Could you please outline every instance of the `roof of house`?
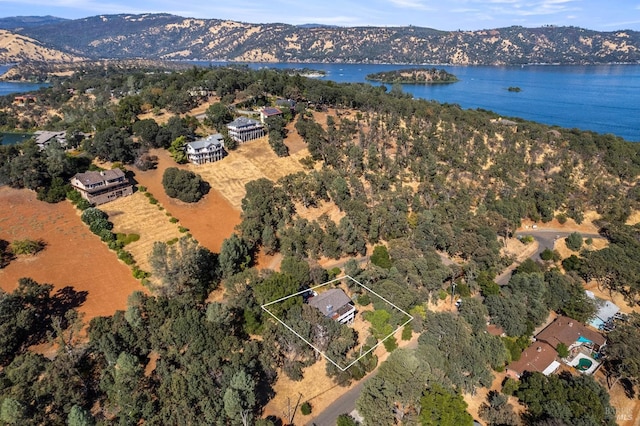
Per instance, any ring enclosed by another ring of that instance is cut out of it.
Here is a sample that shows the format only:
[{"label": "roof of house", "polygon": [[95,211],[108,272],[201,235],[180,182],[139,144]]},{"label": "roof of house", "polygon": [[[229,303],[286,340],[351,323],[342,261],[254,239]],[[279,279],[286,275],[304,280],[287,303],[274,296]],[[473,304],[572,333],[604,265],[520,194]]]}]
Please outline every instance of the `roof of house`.
[{"label": "roof of house", "polygon": [[279,99],[274,103],[279,106],[285,106],[291,108],[295,106],[296,104],[296,102],[294,100],[290,99]]},{"label": "roof of house", "polygon": [[558,316],[554,321],[539,333],[535,338],[539,341],[543,341],[549,343],[552,347],[556,347],[559,343],[563,343],[568,346],[572,345],[581,338],[586,339],[602,347],[606,342],[604,336],[596,331],[590,329],[583,324],[569,317],[563,316]]},{"label": "roof of house", "polygon": [[235,127],[235,128],[252,126],[261,125],[261,123],[257,120],[245,117],[239,117],[232,121],[233,122],[227,124],[227,127]]},{"label": "roof of house", "polygon": [[217,133],[207,137],[207,138],[194,141],[186,144],[194,150],[198,150],[201,149],[206,148],[212,144],[219,146],[224,142],[224,136],[219,133]]},{"label": "roof of house", "polygon": [[333,313],[339,311],[343,306],[352,302],[350,298],[341,289],[333,288],[335,289],[330,289],[320,294],[309,299],[308,303],[321,311],[326,316],[332,316]]},{"label": "roof of house", "polygon": [[268,117],[269,116],[280,115],[283,113],[282,112],[279,108],[273,107],[266,107],[261,110],[261,114]]},{"label": "roof of house", "polygon": [[550,345],[544,342],[535,342],[522,352],[520,359],[509,364],[507,368],[515,372],[520,376],[524,371],[539,372],[549,374],[554,371],[557,367],[555,363],[559,364],[556,360],[557,354],[556,350]]},{"label": "roof of house", "polygon": [[43,145],[55,138],[62,142],[66,141],[66,131],[37,131],[34,133],[35,137],[35,142],[39,145]]},{"label": "roof of house", "polygon": [[595,297],[594,292],[586,291],[587,296],[594,300],[595,300],[597,309],[596,317],[600,319],[604,322],[606,322],[615,316],[620,310],[620,309],[617,305],[610,301]]},{"label": "roof of house", "polygon": [[124,172],[118,168],[113,169],[101,171],[90,171],[76,174],[74,178],[80,181],[84,186],[94,184],[108,180],[113,180],[121,178],[125,176]]}]

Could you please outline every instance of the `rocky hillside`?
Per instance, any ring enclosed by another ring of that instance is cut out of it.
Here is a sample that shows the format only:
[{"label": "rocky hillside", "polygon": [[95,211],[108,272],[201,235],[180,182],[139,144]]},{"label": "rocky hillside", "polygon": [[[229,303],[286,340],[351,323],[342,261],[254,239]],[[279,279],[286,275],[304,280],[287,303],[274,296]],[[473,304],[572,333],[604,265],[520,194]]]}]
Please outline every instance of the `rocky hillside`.
[{"label": "rocky hillside", "polygon": [[47,47],[37,40],[21,35],[4,30],[0,30],[0,63],[13,63],[29,61],[58,62],[74,62],[82,59],[80,56],[66,53],[51,47]]},{"label": "rocky hillside", "polygon": [[297,26],[282,24],[255,24],[216,20],[191,19],[165,14],[147,14],[143,15],[107,15],[54,23],[20,29],[20,33],[34,38],[50,46],[73,54],[95,58],[133,58],[222,60],[239,61],[356,62],[471,64],[506,64],[547,63],[580,64],[640,61],[640,31],[599,32],[573,27],[553,27],[533,28],[513,27],[490,30],[446,32],[417,27],[331,27]]}]

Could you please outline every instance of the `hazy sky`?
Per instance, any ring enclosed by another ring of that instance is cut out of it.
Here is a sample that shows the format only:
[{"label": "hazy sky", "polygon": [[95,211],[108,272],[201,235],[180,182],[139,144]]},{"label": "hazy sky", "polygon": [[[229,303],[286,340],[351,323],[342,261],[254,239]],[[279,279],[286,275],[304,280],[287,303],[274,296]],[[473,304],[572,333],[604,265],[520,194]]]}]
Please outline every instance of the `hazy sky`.
[{"label": "hazy sky", "polygon": [[194,1],[162,0],[0,0],[0,17],[17,16],[48,15],[74,19],[103,14],[165,12],[187,17],[226,19],[254,23],[270,23],[279,22],[291,24],[317,23],[345,26],[397,26],[412,25],[447,30],[467,30],[493,28],[517,25],[530,27],[546,25],[574,26],[603,31],[622,29],[640,30],[640,0],[320,0],[199,0]]}]

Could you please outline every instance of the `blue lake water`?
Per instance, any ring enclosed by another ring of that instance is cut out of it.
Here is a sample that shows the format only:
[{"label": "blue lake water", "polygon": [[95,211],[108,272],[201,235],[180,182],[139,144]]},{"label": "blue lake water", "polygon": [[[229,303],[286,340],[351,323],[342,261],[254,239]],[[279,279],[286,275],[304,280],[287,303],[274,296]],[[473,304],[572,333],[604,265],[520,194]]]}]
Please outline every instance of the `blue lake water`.
[{"label": "blue lake water", "polygon": [[[418,98],[457,104],[466,109],[480,108],[494,111],[506,117],[518,117],[551,125],[595,131],[601,133],[611,133],[631,141],[640,141],[640,65],[613,65],[586,66],[536,66],[514,67],[464,66],[438,66],[456,75],[460,81],[454,84],[440,85],[403,85],[403,90]],[[366,75],[380,71],[414,67],[410,65],[320,64],[299,64],[279,63],[275,64],[249,63],[250,68],[256,69],[267,66],[273,68],[308,68],[326,71],[326,78],[338,82],[365,82]],[[0,95],[35,90],[41,86],[36,84],[0,82]],[[194,62],[200,65],[220,65],[225,63],[215,62]],[[522,91],[517,93],[506,90],[511,86],[521,87]],[[0,65],[0,74],[8,68]]]},{"label": "blue lake water", "polygon": [[[403,85],[403,90],[418,98],[456,104],[466,109],[480,108],[490,110],[507,117],[518,117],[551,125],[595,131],[601,133],[611,133],[631,141],[640,141],[640,65],[553,66],[540,66],[518,67],[460,66],[436,66],[456,75],[460,81],[453,84],[425,85]],[[414,65],[314,64],[270,64],[271,68],[299,68],[304,67],[326,71],[326,78],[337,82],[366,82],[365,75],[381,71],[415,67]],[[522,92],[510,92],[506,89],[511,86],[521,87]],[[266,66],[262,63],[250,63],[250,67],[255,69]]]},{"label": "blue lake water", "polygon": [[[44,84],[39,84],[19,82],[10,82],[0,81],[0,96],[12,94],[21,93],[38,90]],[[4,74],[10,67],[5,65],[0,65],[0,75]]]}]

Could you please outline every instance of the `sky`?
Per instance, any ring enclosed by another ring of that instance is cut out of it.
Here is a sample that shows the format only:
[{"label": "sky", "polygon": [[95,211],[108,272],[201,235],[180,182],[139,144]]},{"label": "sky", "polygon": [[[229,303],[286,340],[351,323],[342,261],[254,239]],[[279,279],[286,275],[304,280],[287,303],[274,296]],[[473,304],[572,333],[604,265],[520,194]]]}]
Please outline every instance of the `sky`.
[{"label": "sky", "polygon": [[197,1],[157,0],[0,0],[0,17],[51,15],[64,18],[74,19],[106,14],[170,13],[185,17],[209,19],[224,19],[252,23],[284,23],[296,25],[310,23],[344,26],[406,26],[410,25],[445,30],[477,30],[519,25],[527,27],[535,27],[547,25],[573,26],[602,31],[612,31],[624,29],[640,30],[640,0],[320,0],[203,0]]}]

